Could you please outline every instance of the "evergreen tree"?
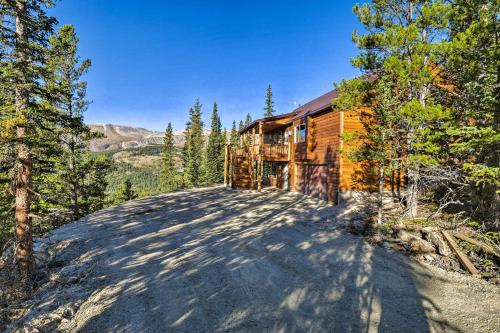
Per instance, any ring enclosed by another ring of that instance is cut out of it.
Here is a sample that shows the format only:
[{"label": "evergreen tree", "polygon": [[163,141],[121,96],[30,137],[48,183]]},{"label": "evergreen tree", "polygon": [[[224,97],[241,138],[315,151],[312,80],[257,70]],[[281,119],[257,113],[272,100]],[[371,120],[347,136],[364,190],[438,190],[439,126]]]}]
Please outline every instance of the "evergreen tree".
[{"label": "evergreen tree", "polygon": [[102,209],[109,204],[106,197],[106,191],[108,186],[107,177],[115,164],[112,159],[102,154],[98,155],[89,154],[85,154],[83,158],[84,163],[83,164],[82,170],[86,170],[86,174],[83,180],[83,184],[80,189],[81,193],[81,198],[80,204],[82,216]]},{"label": "evergreen tree", "polygon": [[[240,134],[245,127],[245,125],[244,123],[241,119],[239,124],[238,131]],[[246,140],[247,141],[245,136],[240,136],[238,140],[241,144],[245,145],[247,144]],[[249,117],[248,113],[247,115],[247,119]]]},{"label": "evergreen tree", "polygon": [[202,172],[203,154],[204,145],[203,126],[201,108],[202,106],[198,99],[194,106],[190,111],[190,120],[188,124],[188,136],[186,139],[185,158],[184,182],[186,187],[195,187],[201,185],[203,178]]},{"label": "evergreen tree", "polygon": [[450,6],[443,0],[422,1],[410,0],[374,0],[372,3],[354,7],[354,11],[358,16],[366,31],[366,35],[353,34],[353,38],[362,54],[352,61],[355,66],[368,73],[375,73],[381,78],[388,78],[382,81],[390,85],[391,93],[398,98],[393,102],[397,115],[399,141],[404,143],[403,163],[408,180],[405,199],[407,207],[407,216],[412,217],[417,215],[418,201],[422,186],[420,177],[422,169],[439,163],[439,155],[442,145],[440,141],[444,135],[443,123],[449,120],[448,110],[436,102],[436,72],[432,70],[438,62],[440,53],[445,45],[442,37],[447,24],[447,17]]},{"label": "evergreen tree", "polygon": [[377,195],[377,223],[383,223],[383,196],[387,174],[399,167],[398,154],[401,148],[397,140],[397,111],[391,82],[387,82],[387,77],[383,77],[372,83],[364,77],[342,82],[338,87],[340,92],[338,98],[332,101],[334,108],[343,111],[350,111],[354,109],[362,110],[367,107],[371,107],[371,112],[360,112],[360,119],[365,131],[347,132],[341,138],[347,142],[354,142],[356,149],[346,150],[349,158],[361,164],[364,171],[361,179],[366,185],[372,186],[372,180],[376,181]]},{"label": "evergreen tree", "polygon": [[44,127],[39,124],[46,124],[50,126],[56,121],[56,117],[40,105],[39,101],[45,95],[43,84],[45,64],[48,52],[46,44],[56,22],[54,18],[46,15],[45,8],[52,6],[54,1],[48,0],[15,0],[2,2],[0,6],[2,19],[0,23],[1,38],[2,68],[0,83],[3,97],[3,101],[0,129],[3,146],[16,145],[16,163],[15,170],[16,174],[12,182],[15,186],[16,251],[16,257],[21,273],[21,281],[29,281],[34,270],[34,265],[32,245],[32,223],[31,218],[32,198],[33,166],[36,161],[33,149],[38,146],[42,151],[44,144]]},{"label": "evergreen tree", "polygon": [[265,107],[264,111],[265,109],[264,117],[266,118],[274,116],[275,108],[274,110],[274,105],[272,89],[271,85],[269,84],[266,91]]},{"label": "evergreen tree", "polygon": [[[98,164],[91,156],[89,149],[90,140],[101,136],[93,132],[83,123],[83,115],[89,104],[86,98],[86,91],[87,83],[81,80],[82,75],[86,74],[90,66],[90,59],[81,61],[77,53],[78,38],[72,25],[65,25],[54,35],[49,39],[49,56],[47,66],[47,89],[51,98],[45,101],[54,114],[59,114],[59,125],[54,128],[55,142],[59,149],[59,154],[53,158],[55,173],[44,178],[39,188],[39,193],[43,194],[41,200],[48,203],[52,202],[57,207],[66,208],[71,210],[75,219],[89,213],[89,199],[84,196],[91,192],[94,199],[97,194],[96,189],[101,188],[100,184],[95,183],[103,180],[95,179],[93,183],[86,176],[92,174],[94,166],[102,170],[103,165]],[[100,191],[100,196],[104,196],[104,191]]]},{"label": "evergreen tree", "polygon": [[184,145],[182,149],[182,165],[184,173],[188,166],[189,160],[189,153],[191,126],[191,120],[193,117],[194,109],[190,107],[189,112],[189,119],[187,123],[186,122],[186,127],[184,131],[184,135],[185,141]]},{"label": "evergreen tree", "polygon": [[236,121],[233,121],[232,126],[230,133],[230,142],[229,142],[231,146],[237,146],[239,143],[239,138],[238,131],[236,125]]},{"label": "evergreen tree", "polygon": [[449,40],[443,59],[446,78],[453,86],[453,121],[448,131],[450,146],[450,162],[456,164],[470,184],[470,197],[461,201],[467,202],[469,211],[487,223],[486,227],[498,230],[500,222],[500,201],[498,189],[500,185],[500,155],[498,151],[500,144],[499,126],[500,122],[500,85],[498,59],[500,59],[500,49],[497,43],[500,37],[498,15],[500,11],[500,2],[491,0],[454,0],[450,17]]},{"label": "evergreen tree", "polygon": [[211,119],[211,131],[208,140],[204,162],[204,178],[206,184],[215,184],[223,181],[224,163],[223,155],[224,153],[224,145],[225,141],[223,137],[223,133],[221,131],[221,124],[216,103],[214,103]]},{"label": "evergreen tree", "polygon": [[130,180],[126,179],[122,184],[119,194],[118,198],[120,202],[124,202],[136,199],[137,195],[136,194],[132,188],[132,184]]},{"label": "evergreen tree", "polygon": [[173,134],[173,129],[171,123],[169,122],[166,130],[163,145],[162,151],[163,163],[161,175],[161,181],[163,190],[169,192],[177,189],[181,186],[179,176],[175,164],[175,150]]},{"label": "evergreen tree", "polygon": [[248,113],[247,113],[245,121],[244,126],[247,126],[251,124],[252,122],[252,118],[250,114]]}]

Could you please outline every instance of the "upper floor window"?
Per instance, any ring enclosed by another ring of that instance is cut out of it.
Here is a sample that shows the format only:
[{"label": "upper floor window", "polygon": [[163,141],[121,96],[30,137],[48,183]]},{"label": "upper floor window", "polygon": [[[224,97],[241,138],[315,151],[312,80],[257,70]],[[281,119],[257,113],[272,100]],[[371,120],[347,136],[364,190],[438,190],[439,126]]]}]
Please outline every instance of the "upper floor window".
[{"label": "upper floor window", "polygon": [[301,124],[295,127],[295,143],[301,143],[306,141],[306,124],[304,123]]}]

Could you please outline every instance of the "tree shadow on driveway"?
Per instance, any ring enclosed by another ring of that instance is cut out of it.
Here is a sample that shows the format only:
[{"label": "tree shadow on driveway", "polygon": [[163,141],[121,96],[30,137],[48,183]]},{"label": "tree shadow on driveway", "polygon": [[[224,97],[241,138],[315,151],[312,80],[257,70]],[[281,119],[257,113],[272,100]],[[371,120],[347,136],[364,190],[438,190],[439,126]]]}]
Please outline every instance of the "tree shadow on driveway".
[{"label": "tree shadow on driveway", "polygon": [[95,291],[80,308],[71,322],[71,330],[87,332],[222,332],[226,331],[271,332],[419,332],[441,331],[460,332],[458,328],[439,317],[440,308],[421,293],[423,282],[431,279],[423,269],[418,269],[403,256],[365,243],[362,238],[334,230],[327,231],[316,228],[308,222],[326,215],[332,209],[314,199],[285,192],[265,193],[241,193],[219,187],[157,196],[132,202],[94,214],[89,218],[85,246],[98,266],[86,282]]}]

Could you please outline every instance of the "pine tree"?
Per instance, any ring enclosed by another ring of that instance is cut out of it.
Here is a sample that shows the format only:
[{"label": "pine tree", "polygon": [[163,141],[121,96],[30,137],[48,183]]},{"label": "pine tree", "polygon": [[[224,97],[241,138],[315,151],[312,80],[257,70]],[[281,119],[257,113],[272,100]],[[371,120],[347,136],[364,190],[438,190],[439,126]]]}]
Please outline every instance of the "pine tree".
[{"label": "pine tree", "polygon": [[221,131],[221,124],[218,112],[218,108],[216,103],[214,103],[211,119],[211,131],[208,140],[204,162],[204,179],[206,184],[215,184],[223,181],[224,173],[224,158],[223,160],[225,138],[223,140],[223,134]]},{"label": "pine tree", "polygon": [[124,202],[136,199],[137,195],[136,194],[132,188],[132,184],[130,180],[129,179],[125,179],[120,189],[118,198],[120,202]]},{"label": "pine tree", "polygon": [[83,158],[83,165],[82,170],[86,170],[86,174],[83,180],[83,185],[80,190],[81,192],[80,206],[82,215],[87,215],[93,212],[103,209],[109,203],[106,197],[106,191],[108,186],[107,177],[114,165],[114,163],[112,159],[103,154],[97,155],[89,154],[85,154]]},{"label": "pine tree", "polygon": [[271,85],[269,84],[266,91],[265,107],[264,111],[265,109],[264,117],[266,118],[274,116],[275,108],[274,110],[274,105],[272,89]]},{"label": "pine tree", "polygon": [[382,77],[372,83],[364,77],[342,82],[338,87],[340,93],[338,98],[333,101],[333,105],[336,110],[349,112],[354,109],[371,108],[371,112],[360,112],[360,119],[365,131],[348,132],[343,134],[342,139],[347,142],[354,142],[355,149],[344,151],[350,159],[361,164],[364,170],[361,181],[370,186],[372,185],[372,180],[376,180],[377,196],[377,223],[383,223],[383,197],[387,174],[399,167],[398,158],[401,148],[396,139],[397,131],[397,111],[391,82],[387,82],[387,77]]},{"label": "pine tree", "polygon": [[186,122],[186,127],[184,131],[184,136],[185,140],[184,145],[182,149],[182,165],[184,173],[188,166],[189,160],[190,135],[191,131],[191,120],[193,117],[194,109],[190,107],[189,112],[189,119],[187,123]]},{"label": "pine tree", "polygon": [[244,124],[245,127],[251,124],[252,122],[252,118],[250,114],[248,113],[247,112],[246,118]]},{"label": "pine tree", "polygon": [[89,213],[89,198],[84,197],[86,193],[97,194],[90,187],[101,187],[87,179],[87,175],[93,172],[92,168],[97,167],[92,158],[89,149],[90,140],[100,137],[97,133],[93,133],[83,122],[83,116],[89,104],[86,98],[86,91],[87,83],[81,80],[82,76],[87,73],[91,63],[88,59],[81,61],[77,53],[78,38],[72,25],[64,25],[49,39],[49,59],[47,65],[47,86],[50,98],[45,101],[53,113],[59,115],[59,125],[54,127],[55,142],[59,149],[59,153],[54,159],[55,178],[51,175],[43,181],[39,188],[43,201],[53,203],[62,208],[70,209],[76,219]]},{"label": "pine tree", "polygon": [[31,218],[33,169],[34,157],[33,151],[36,146],[43,147],[42,128],[36,125],[42,123],[53,123],[54,119],[49,112],[39,105],[39,100],[44,94],[43,80],[44,76],[44,67],[48,51],[46,47],[48,38],[52,31],[56,21],[53,17],[47,16],[44,9],[54,4],[51,0],[15,0],[11,1],[3,1],[1,7],[3,19],[0,28],[2,32],[2,51],[6,60],[2,65],[3,70],[0,82],[2,93],[14,98],[5,100],[8,104],[2,106],[2,145],[9,145],[14,138],[16,149],[16,172],[15,181],[16,257],[21,273],[21,280],[29,281],[34,270],[34,266],[32,242],[32,223]]},{"label": "pine tree", "polygon": [[169,192],[177,189],[181,186],[178,172],[175,165],[175,155],[176,157],[174,142],[173,133],[173,129],[171,123],[169,122],[166,130],[165,135],[163,142],[162,155],[163,159],[163,163],[161,175],[161,182],[163,190]]},{"label": "pine tree", "polygon": [[[241,144],[245,145],[247,144],[245,135],[240,137],[239,134],[238,135],[238,142]],[[238,132],[239,133],[241,133],[245,127],[244,121],[240,120],[238,128]],[[250,115],[247,115],[247,119],[249,116]]]},{"label": "pine tree", "polygon": [[237,146],[239,143],[239,138],[238,131],[236,125],[236,121],[233,121],[232,126],[230,133],[230,142],[229,142],[231,146]]},{"label": "pine tree", "polygon": [[215,183],[223,183],[224,181],[224,171],[225,161],[226,147],[228,144],[228,133],[226,128],[224,128],[221,134],[220,145],[220,152],[218,156],[219,158],[218,164],[220,168],[220,179]]},{"label": "pine tree", "polygon": [[477,217],[488,223],[487,228],[498,230],[500,222],[500,201],[498,189],[500,185],[500,155],[497,150],[500,145],[499,125],[500,121],[500,84],[498,59],[500,59],[498,14],[500,10],[500,2],[490,0],[455,0],[450,17],[449,40],[443,61],[447,80],[453,85],[453,121],[448,131],[450,146],[450,162],[458,166],[470,185],[470,197],[462,199],[469,205],[468,209]]},{"label": "pine tree", "polygon": [[203,154],[204,145],[203,126],[201,108],[202,106],[198,99],[194,106],[190,111],[190,120],[188,124],[188,136],[186,140],[185,156],[184,157],[185,161],[184,182],[186,187],[195,187],[201,185],[203,178],[202,172]]},{"label": "pine tree", "polygon": [[356,5],[354,10],[367,32],[365,35],[353,34],[353,38],[362,54],[353,60],[354,65],[364,71],[388,78],[385,82],[391,85],[393,95],[397,96],[396,106],[398,121],[400,141],[404,141],[403,164],[405,168],[408,180],[406,192],[407,215],[412,218],[417,215],[418,202],[422,186],[420,177],[422,169],[439,163],[439,152],[442,146],[440,141],[444,134],[443,123],[449,120],[448,110],[435,101],[435,85],[436,73],[434,69],[439,59],[440,52],[445,44],[442,37],[447,24],[447,16],[450,6],[443,0],[422,1],[410,0],[374,0],[372,4]]}]

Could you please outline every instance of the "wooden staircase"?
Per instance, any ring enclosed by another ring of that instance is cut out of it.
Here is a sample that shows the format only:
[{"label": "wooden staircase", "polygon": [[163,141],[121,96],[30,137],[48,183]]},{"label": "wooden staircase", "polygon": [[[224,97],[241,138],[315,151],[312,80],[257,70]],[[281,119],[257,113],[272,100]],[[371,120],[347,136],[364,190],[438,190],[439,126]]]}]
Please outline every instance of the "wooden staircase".
[{"label": "wooden staircase", "polygon": [[236,153],[232,154],[231,165],[232,163],[232,184],[233,188],[250,189],[254,189],[254,179],[255,177],[253,168],[254,162],[251,154],[247,151],[241,151],[241,150]]}]

